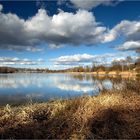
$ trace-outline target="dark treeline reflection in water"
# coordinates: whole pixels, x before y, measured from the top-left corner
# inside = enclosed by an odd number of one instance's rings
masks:
[[[31,102],[29,101],[36,102],[44,102],[49,100],[58,99],[64,99],[82,96],[85,95],[98,95],[101,91],[114,89],[121,90],[127,89],[135,91],[139,94],[140,88],[140,81],[138,77],[128,78],[124,79],[120,77],[113,78],[107,77],[99,77],[88,74],[58,74],[32,73],[28,74],[24,73],[18,73],[14,74],[0,74],[0,105],[3,105],[7,104],[16,105]]]
[[[130,90],[137,93],[140,93],[140,77],[128,77],[122,78],[121,76],[117,76],[113,77],[100,75],[101,76],[95,76],[91,74],[76,74],[78,75],[73,75],[73,78],[76,79],[83,81],[85,80],[88,81],[92,81],[94,89],[97,89],[98,93],[105,90],[118,90],[122,91],[126,90]]]

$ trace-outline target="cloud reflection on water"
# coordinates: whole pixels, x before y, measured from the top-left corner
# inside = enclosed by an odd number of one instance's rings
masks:
[[[36,73],[28,74],[24,73],[26,74],[0,74],[0,100],[5,100],[5,102],[15,102],[24,101],[28,99],[32,99],[43,100],[47,100],[53,98],[71,97],[75,96],[79,96],[86,93],[91,95],[98,94],[99,90],[103,88],[103,87],[110,88],[112,87],[112,84],[110,80],[100,80],[96,79],[90,75],[80,75],[60,74],[43,74]]]

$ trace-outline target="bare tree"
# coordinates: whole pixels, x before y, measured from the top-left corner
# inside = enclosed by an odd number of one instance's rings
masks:
[[[130,66],[133,61],[134,60],[130,57],[132,56],[127,56],[126,58],[126,62],[129,69],[130,72]]]
[[[124,71],[124,67],[126,62],[124,59],[121,59],[120,62],[122,69],[122,73]]]

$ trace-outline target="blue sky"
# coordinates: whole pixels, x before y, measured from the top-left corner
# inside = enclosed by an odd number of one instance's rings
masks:
[[[58,0],[56,1],[0,1],[0,60],[1,66],[3,66],[41,68],[59,69],[82,65],[89,65],[96,61],[96,62],[100,64],[111,63],[115,59],[119,60],[124,59],[128,56],[130,56],[135,59],[140,54],[136,53],[140,50],[140,1],[128,1],[122,0],[118,1],[110,0],[95,1],[91,0],[86,1],[82,0]]]

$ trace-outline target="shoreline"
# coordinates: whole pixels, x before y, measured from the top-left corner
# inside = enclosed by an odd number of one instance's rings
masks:
[[[126,71],[122,72],[112,71],[109,72],[101,71],[99,72],[23,72],[9,73],[0,73],[1,74],[21,74],[19,73],[25,74],[23,73],[28,74],[36,73],[41,74],[68,74],[77,75],[81,75],[85,74],[90,75],[101,77],[107,77],[105,76],[112,77],[114,78],[119,76],[123,78],[127,78],[136,77],[140,75],[140,73],[138,72],[130,72]]]
[[[140,138],[140,120],[139,122],[140,116],[140,95],[135,94],[129,91],[125,91],[121,92],[117,91],[108,91],[104,92],[97,96],[90,97],[90,96],[79,97],[74,99],[68,100],[56,100],[51,102],[45,103],[39,103],[29,104],[17,107],[10,107],[8,104],[5,108],[0,108],[0,139],[7,139],[11,138],[16,139],[73,139],[135,139]]]
[[[42,73],[46,74],[45,73],[50,74],[54,74],[57,73],[55,74],[59,73],[57,74],[61,73],[64,74],[62,73],[75,74],[91,74],[97,76],[131,76],[129,77],[134,76],[140,75],[140,72],[132,72],[126,71],[122,72],[118,71],[111,71],[107,72],[105,71],[102,71],[98,72],[17,72],[9,73],[11,72],[5,73],[0,73],[1,74],[18,74],[23,73],[27,74],[30,73],[28,74],[33,73],[40,73],[38,74]]]
[[[108,72],[102,71],[100,72],[67,72],[65,73],[74,74],[91,74],[97,76],[116,76],[129,77],[134,77],[138,75],[140,73],[136,72],[130,72],[126,71],[122,72],[112,71]]]

